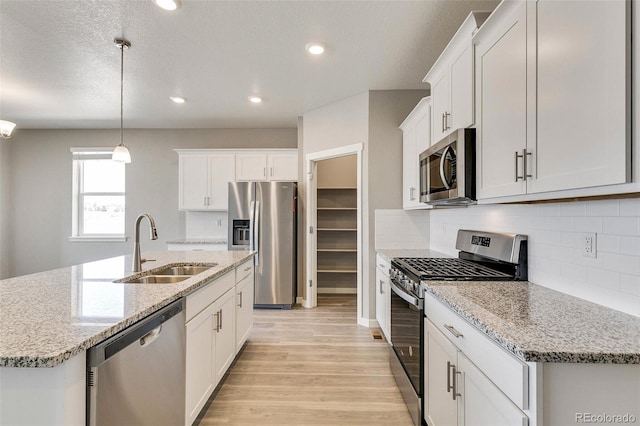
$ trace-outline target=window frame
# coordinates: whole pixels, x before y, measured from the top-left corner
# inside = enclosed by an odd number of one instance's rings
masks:
[[[104,241],[117,242],[122,242],[127,241],[126,233],[126,227],[121,234],[86,234],[83,229],[84,221],[82,198],[88,196],[121,196],[125,197],[125,216],[126,214],[126,189],[122,192],[85,192],[83,186],[84,183],[81,178],[83,175],[83,170],[86,160],[96,160],[111,159],[114,147],[72,147],[70,150],[72,154],[72,227],[70,241],[100,242]],[[126,171],[125,173],[125,185],[126,183]]]

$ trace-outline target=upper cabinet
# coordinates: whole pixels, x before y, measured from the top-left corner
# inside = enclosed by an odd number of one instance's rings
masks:
[[[297,151],[286,150],[288,151],[260,152],[249,151],[236,154],[236,181],[298,181],[298,160]]]
[[[203,211],[212,210],[228,210],[228,183],[235,181],[298,181],[298,161],[297,150],[239,150],[235,151],[227,150],[186,150],[176,150],[179,155],[179,210]]]
[[[204,153],[181,153],[179,157],[179,210],[226,210],[228,202],[228,183],[234,181],[235,175],[235,158],[233,154],[223,153],[208,154]]]
[[[431,127],[432,143],[436,143],[455,129],[468,127],[474,124],[474,80],[473,69],[474,59],[472,37],[475,32],[489,16],[490,12],[471,12],[426,76],[423,81],[429,83],[431,87]]]
[[[403,130],[403,209],[431,208],[430,206],[420,202],[419,161],[419,155],[431,145],[431,98],[425,96],[416,106],[399,127]]]
[[[630,181],[630,2],[622,0],[597,0],[585,2],[562,2],[551,0],[504,0],[474,37],[476,74],[477,195],[480,199],[618,184]]]

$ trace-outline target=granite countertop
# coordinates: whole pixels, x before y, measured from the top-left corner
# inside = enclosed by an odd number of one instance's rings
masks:
[[[130,273],[131,256],[122,256],[0,281],[0,367],[53,367],[113,335],[152,313],[229,271],[253,255],[247,251],[163,251],[144,253],[144,258],[156,260],[143,263],[143,271],[135,274]],[[135,275],[144,275],[146,271],[183,263],[206,265],[217,264],[207,271],[175,284],[125,284],[112,281]]]
[[[167,241],[167,244],[222,244],[227,245],[227,238],[185,238],[183,239],[178,239]]]
[[[609,363],[640,364],[640,318],[624,313],[528,282],[494,282],[431,281],[423,285],[427,291],[479,329],[500,345],[524,362]]]
[[[432,258],[451,257],[443,253],[428,249],[376,249],[376,252],[384,257],[390,262],[393,258],[402,257],[417,257],[421,258],[428,257]]]

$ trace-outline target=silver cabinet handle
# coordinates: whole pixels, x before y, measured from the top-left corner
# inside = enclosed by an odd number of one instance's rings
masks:
[[[244,272],[247,272],[251,270],[251,266],[247,267],[244,269]]]
[[[221,331],[223,326],[222,323],[222,309],[220,309],[218,319],[219,317],[219,328]]]
[[[214,314],[215,316],[215,324],[214,329],[217,333],[218,332],[220,331],[219,326],[219,311],[218,311]]]
[[[445,111],[444,116],[445,127],[445,131],[449,129],[450,129],[449,120],[450,113],[449,113]]]
[[[441,127],[443,133],[444,133],[446,129],[445,128],[445,113],[442,114]]]
[[[447,393],[449,393],[453,388],[453,386],[451,384],[451,376],[450,372],[452,367],[454,367],[455,368],[453,364],[452,365],[450,361],[447,361]]]
[[[444,324],[444,327],[457,338],[459,338],[463,337],[463,334],[456,330],[453,326],[446,324]]]
[[[525,181],[533,176],[527,172],[527,157],[532,155],[532,152],[527,152],[527,148],[523,149],[523,154],[519,154],[517,150],[515,153],[515,182],[518,182],[519,178]],[[518,159],[522,157],[523,165],[523,176],[518,175]]]
[[[239,302],[238,307],[240,307],[241,309],[242,305],[242,296],[243,292],[241,292],[237,295],[239,295]]]
[[[458,398],[456,397],[462,396],[459,392],[458,394],[457,385],[457,375],[461,374],[461,372],[456,369],[455,365],[453,365],[452,368],[452,394],[452,398],[454,401]]]
[[[384,294],[383,289],[382,291],[383,280],[379,280],[379,294]]]

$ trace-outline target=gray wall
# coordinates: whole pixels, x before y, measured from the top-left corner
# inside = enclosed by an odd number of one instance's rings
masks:
[[[10,177],[9,172],[11,140],[4,140],[0,139],[0,280],[9,276],[9,243],[11,238],[9,224],[9,213],[8,209],[10,204]]]
[[[9,206],[3,203],[0,218],[8,214],[8,225],[11,230],[8,247],[8,256],[2,255],[3,263],[9,263],[4,276],[16,276],[128,253],[132,250],[133,225],[138,214],[148,212],[155,218],[159,236],[157,241],[148,240],[147,223],[143,224],[142,250],[164,250],[166,241],[184,236],[185,212],[178,212],[178,157],[173,148],[297,148],[297,129],[187,129],[183,130],[131,129],[125,131],[125,143],[132,154],[132,163],[126,166],[126,234],[130,239],[126,243],[104,242],[69,242],[71,231],[71,182],[72,168],[70,147],[94,146],[115,146],[119,139],[119,130],[21,130],[12,140],[8,162],[11,202]],[[2,182],[5,182],[5,151],[2,149]],[[7,239],[3,231],[1,240]]]
[[[351,97],[304,114],[304,133],[301,147],[302,155],[363,142],[362,165],[362,208],[364,212],[362,226],[363,246],[369,252],[363,253],[363,301],[362,314],[365,319],[375,319],[375,302],[374,283],[375,271],[374,226],[376,209],[401,208],[402,166],[402,132],[398,127],[421,98],[428,95],[428,91],[414,90],[402,90],[398,91],[371,91]]]

